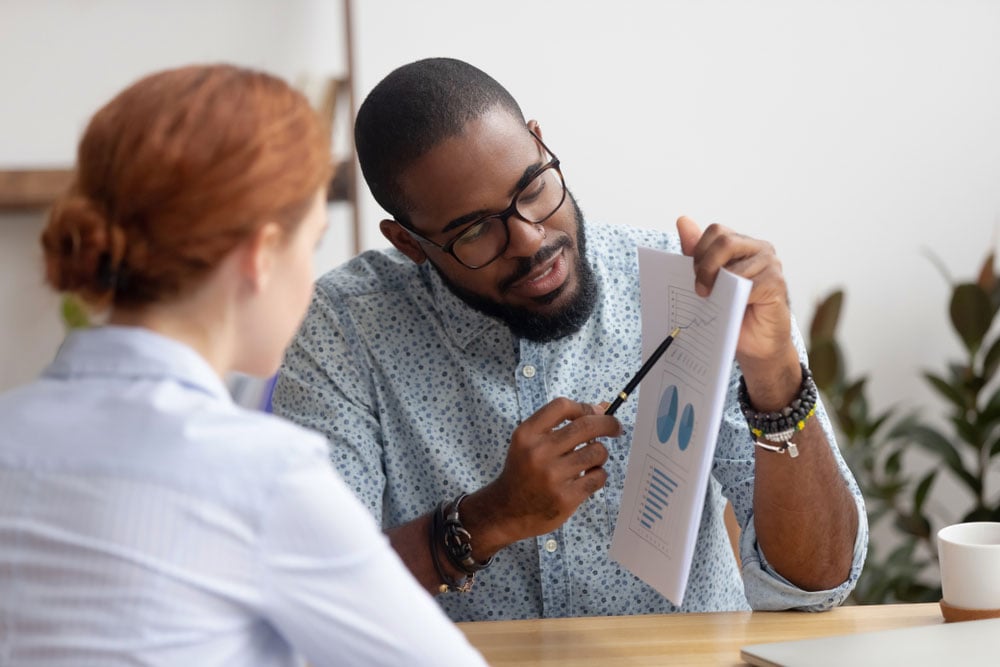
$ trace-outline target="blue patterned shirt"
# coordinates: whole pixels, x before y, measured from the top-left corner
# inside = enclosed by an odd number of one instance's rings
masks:
[[[502,322],[473,310],[452,294],[429,263],[418,265],[394,250],[367,252],[321,277],[307,317],[286,358],[273,395],[273,410],[328,436],[333,464],[386,528],[413,520],[459,492],[478,490],[500,475],[514,427],[559,395],[595,404],[614,396],[642,363],[637,246],[680,252],[675,234],[587,223],[587,252],[601,295],[593,314],[580,331],[557,341],[541,343],[515,337]],[[829,420],[821,404],[816,412],[858,505],[859,527],[849,579],[832,591],[805,592],[774,573],[757,547],[752,512],[755,449],[736,400],[737,376],[734,368],[683,608],[677,607],[607,556],[622,495],[638,400],[627,401],[617,413],[624,435],[608,440],[607,485],[586,501],[558,530],[503,548],[490,568],[479,575],[472,593],[439,595],[439,602],[454,621],[758,609],[826,609],[842,602],[852,590],[862,567],[867,544],[867,526],[862,497],[836,446]],[[742,576],[735,560],[722,517],[727,497],[732,502],[741,527]],[[804,359],[800,333],[795,340]]]

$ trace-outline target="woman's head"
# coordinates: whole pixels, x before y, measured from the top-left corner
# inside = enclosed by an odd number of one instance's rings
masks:
[[[225,65],[185,67],[153,74],[129,86],[93,116],[80,143],[74,185],[54,206],[42,237],[48,282],[57,290],[76,293],[92,305],[131,309],[172,301],[195,289],[233,250],[269,223],[276,223],[289,235],[315,203],[316,194],[329,178],[329,139],[307,100],[281,80],[268,74]]]

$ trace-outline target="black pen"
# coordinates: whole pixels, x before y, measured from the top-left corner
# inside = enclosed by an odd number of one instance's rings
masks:
[[[604,413],[606,415],[613,415],[619,407],[624,401],[632,393],[639,383],[652,367],[656,363],[678,335],[680,331],[680,327],[675,327],[671,333],[665,338],[618,395]]]

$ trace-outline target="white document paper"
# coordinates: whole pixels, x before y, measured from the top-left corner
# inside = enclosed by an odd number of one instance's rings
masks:
[[[695,294],[693,262],[690,257],[639,247],[643,359],[647,358],[675,326],[682,329],[667,351],[639,384],[638,411],[622,502],[609,555],[678,606],[682,605],[696,542],[734,355],[752,282],[722,269],[708,298]]]

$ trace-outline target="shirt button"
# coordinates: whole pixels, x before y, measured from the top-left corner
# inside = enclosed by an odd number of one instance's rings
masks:
[[[552,553],[556,551],[558,547],[558,543],[557,540],[550,538],[544,544],[544,548],[548,553]]]
[[[536,368],[532,365],[525,365],[522,370],[523,376],[530,379],[534,377],[536,373]]]

